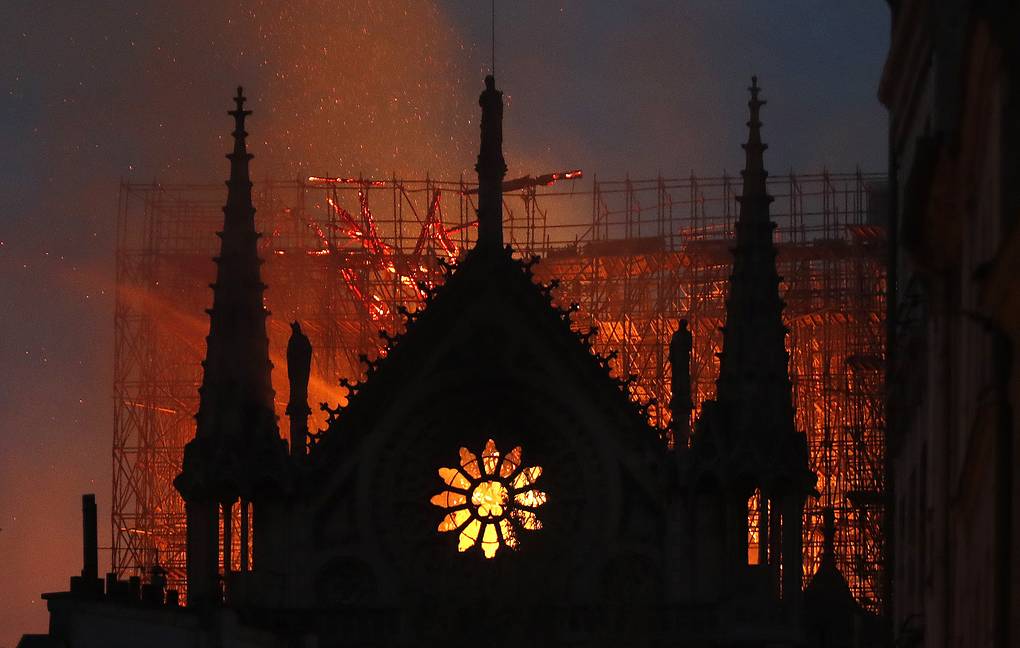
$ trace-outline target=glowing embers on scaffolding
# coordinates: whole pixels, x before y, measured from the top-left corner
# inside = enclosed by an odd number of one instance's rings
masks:
[[[540,466],[524,467],[522,463],[522,448],[518,446],[502,456],[493,440],[489,438],[479,458],[465,447],[460,448],[460,465],[455,468],[444,467],[437,470],[447,489],[431,498],[431,503],[448,511],[438,526],[438,532],[458,531],[458,552],[466,552],[477,544],[486,558],[493,558],[502,545],[514,550],[519,547],[518,537],[520,531],[537,531],[543,527],[536,510],[547,502],[547,493],[534,488],[543,471]]]
[[[412,303],[426,299],[426,290],[436,286],[441,270],[434,259],[444,257],[449,262],[455,262],[461,253],[461,248],[452,236],[468,225],[449,228],[445,225],[442,210],[442,191],[434,190],[413,251],[409,253],[383,240],[368,202],[368,189],[379,184],[374,181],[361,181],[349,178],[326,178],[311,176],[308,182],[333,184],[333,193],[325,198],[331,214],[324,228],[311,218],[306,224],[317,240],[319,248],[305,252],[312,257],[334,255],[342,281],[371,321],[381,325],[392,316],[392,305],[399,302]],[[360,217],[357,218],[341,206],[335,185],[356,183]],[[395,289],[391,284],[394,277],[398,283]],[[417,216],[413,206],[409,204],[412,212]],[[369,292],[372,285],[377,292]]]
[[[835,509],[835,554],[856,599],[873,612],[881,611],[884,556],[884,375],[876,368],[884,356],[885,272],[883,239],[862,235],[884,174],[822,174],[769,177],[786,309],[798,430],[807,432],[811,468],[822,476],[821,498],[807,500],[804,519],[804,582],[816,571],[822,556],[822,509]],[[635,398],[670,403],[670,373],[665,358],[677,318],[687,318],[692,332],[691,385],[695,420],[703,402],[714,397],[727,285],[737,178],[686,178],[595,182],[589,189],[544,191],[534,186],[504,196],[506,237],[520,257],[543,256],[533,272],[540,283],[560,279],[556,303],[581,305],[571,324],[580,333],[599,326],[590,342],[599,354],[617,353],[612,368],[617,377],[639,376],[629,387]],[[115,375],[113,569],[123,578],[148,569],[157,554],[174,588],[182,589],[185,569],[184,506],[171,483],[179,470],[185,442],[192,437],[198,393],[194,378],[209,327],[191,315],[208,306],[208,261],[221,219],[222,185],[160,185],[122,185],[117,233],[117,343],[122,365]],[[317,341],[310,402],[333,401],[337,377],[362,378],[361,353],[373,358],[387,343],[376,331],[402,332],[401,307],[413,313],[425,302],[421,284],[434,287],[445,279],[442,265],[472,246],[477,226],[473,186],[462,181],[337,179],[333,181],[268,181],[256,183],[261,254],[265,260],[272,358],[279,367],[290,331],[287,319],[300,319]],[[671,420],[668,406],[649,406],[650,423],[665,430]],[[285,372],[274,372],[274,388],[282,405],[288,390]],[[663,244],[646,247],[649,235],[665,235]],[[328,203],[349,209],[349,219]]]

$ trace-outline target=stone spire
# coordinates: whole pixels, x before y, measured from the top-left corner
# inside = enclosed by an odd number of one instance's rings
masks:
[[[227,155],[231,168],[224,218],[220,256],[213,258],[217,266],[216,282],[211,285],[213,296],[203,373],[195,438],[185,446],[183,468],[174,483],[184,499],[187,519],[187,556],[188,606],[201,608],[221,604],[233,568],[230,560],[220,568],[219,555],[231,556],[235,535],[233,525],[235,506],[240,499],[241,523],[237,539],[240,543],[241,571],[249,569],[249,509],[256,503],[253,498],[280,490],[279,486],[286,478],[286,456],[276,423],[266,323],[268,312],[262,303],[266,286],[261,282],[257,243],[259,236],[254,223],[249,163],[253,156],[246,149],[244,121],[251,112],[244,109],[245,98],[239,86],[235,110],[228,112],[235,120],[233,151]]]
[[[507,169],[502,150],[502,125],[503,111],[502,92],[496,90],[494,77],[490,75],[485,78],[485,90],[480,94],[479,103],[482,109],[480,149],[476,166],[479,184],[478,221],[478,241],[476,247],[484,251],[503,250],[502,214],[502,185]]]
[[[265,321],[269,313],[263,305],[265,287],[260,278],[261,261],[257,252],[257,241],[260,235],[255,229],[249,170],[249,162],[253,157],[246,149],[245,119],[252,111],[244,109],[245,98],[240,86],[235,100],[237,108],[229,113],[235,120],[233,151],[227,155],[231,165],[223,230],[217,234],[221,240],[221,253],[214,260],[217,265],[217,276],[213,288],[213,307],[209,309],[210,323],[199,411],[197,417],[197,437],[213,436],[229,442],[249,443],[257,437],[278,438],[273,404],[274,398]]]
[[[740,206],[736,229],[733,266],[726,305],[726,324],[723,330],[723,351],[720,355],[720,373],[717,383],[717,401],[732,413],[730,430],[743,439],[751,438],[763,444],[771,444],[776,437],[794,432],[794,416],[785,339],[787,332],[782,320],[783,303],[778,292],[780,280],[776,266],[776,249],[772,239],[775,226],[769,215],[769,206],[773,199],[767,192],[763,154],[767,147],[761,140],[760,108],[766,103],[760,99],[756,76],[752,77],[748,141],[743,147],[746,153],[742,195],[738,198]]]
[[[846,579],[837,564],[834,546],[835,526],[833,509],[827,507],[824,511],[823,534],[823,548],[820,564],[805,591],[809,616],[809,624],[816,630],[828,627],[837,629],[848,635],[847,630],[854,626],[854,617],[865,617],[865,612],[855,600]]]
[[[763,155],[766,147],[761,138],[760,108],[764,105],[756,78],[752,78],[746,158],[733,253],[733,268],[730,278],[716,399],[704,403],[692,444],[692,475],[696,481],[703,472],[711,472],[722,486],[718,503],[724,523],[717,529],[719,550],[706,543],[696,549],[710,561],[716,550],[723,553],[716,579],[727,580],[747,567],[748,500],[759,491],[758,537],[759,541],[758,565],[767,567],[772,593],[782,597],[791,619],[800,614],[802,561],[801,528],[805,498],[814,492],[815,475],[809,470],[806,436],[796,431],[784,327],[773,234],[775,227],[768,214],[772,197],[768,195]]]

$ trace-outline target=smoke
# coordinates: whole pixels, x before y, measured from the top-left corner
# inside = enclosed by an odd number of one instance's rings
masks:
[[[0,166],[0,267],[6,280],[0,286],[0,337],[5,365],[0,412],[6,427],[0,438],[0,601],[0,646],[16,644],[20,633],[44,631],[46,619],[40,592],[66,589],[68,577],[80,570],[80,492],[96,492],[102,520],[110,514],[113,344],[112,325],[117,181],[211,182],[226,178],[231,121],[227,114],[237,85],[244,85],[254,113],[249,122],[254,178],[295,177],[311,173],[356,175],[425,174],[458,175],[472,165],[479,74],[465,72],[465,44],[433,3],[389,0],[230,2],[209,3],[6,3],[0,21],[0,81],[3,85]],[[203,313],[178,313],[167,307],[168,325],[206,329]],[[101,523],[101,546],[110,547],[109,526]]]

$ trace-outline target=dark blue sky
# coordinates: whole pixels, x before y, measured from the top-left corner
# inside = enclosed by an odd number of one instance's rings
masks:
[[[850,171],[856,163],[873,170],[885,167],[885,114],[875,97],[888,37],[888,11],[883,3],[827,3],[786,1],[614,2],[520,0],[498,13],[497,62],[498,78],[515,103],[509,147],[527,146],[528,153],[548,147],[603,175],[688,174],[692,169],[707,176],[740,169],[749,76],[757,73],[769,102],[763,117],[770,148],[767,161],[773,170],[830,168]],[[487,17],[469,0],[448,0],[461,31],[478,35],[480,58],[488,58]]]
[[[114,217],[119,179],[215,182],[224,178],[229,99],[239,81],[248,87],[256,112],[251,121],[255,179],[269,174],[290,177],[309,171],[452,175],[472,168],[477,134],[476,99],[489,61],[489,3],[475,0],[223,1],[209,4],[95,0],[86,3],[8,0],[0,5],[0,383],[0,646],[14,646],[17,633],[42,630],[46,617],[38,593],[62,588],[79,566],[80,492],[96,491],[104,520],[110,509]],[[651,2],[514,0],[498,8],[497,78],[507,95],[506,154],[513,175],[577,166],[601,177],[731,173],[740,169],[749,76],[757,74],[769,103],[763,115],[771,170],[884,170],[887,119],[875,96],[888,39],[889,14],[884,2],[745,1]]]

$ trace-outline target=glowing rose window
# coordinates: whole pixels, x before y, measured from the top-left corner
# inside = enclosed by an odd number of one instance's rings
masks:
[[[547,502],[547,494],[533,487],[543,472],[540,466],[524,467],[521,460],[522,449],[519,445],[502,457],[493,440],[488,439],[480,458],[466,448],[460,448],[460,465],[456,468],[440,468],[438,472],[447,489],[431,498],[431,503],[448,511],[438,526],[438,532],[459,531],[458,551],[465,552],[477,544],[486,558],[493,558],[500,547],[518,548],[518,531],[535,531],[543,528],[536,510]]]

